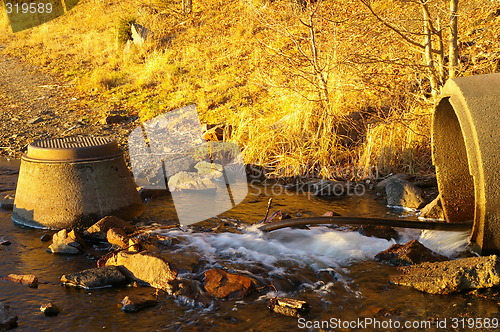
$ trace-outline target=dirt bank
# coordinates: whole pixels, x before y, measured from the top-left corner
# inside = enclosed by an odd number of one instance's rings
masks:
[[[118,140],[122,149],[126,150],[126,140],[129,132],[140,124],[136,118],[128,118],[119,123],[111,124],[101,124],[105,118],[87,105],[85,97],[63,79],[51,76],[41,72],[38,68],[23,62],[18,58],[0,55],[0,155],[15,158],[19,158],[33,140],[57,137],[84,135],[111,136]]]

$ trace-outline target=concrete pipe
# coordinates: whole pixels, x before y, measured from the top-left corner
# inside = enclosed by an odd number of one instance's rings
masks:
[[[499,152],[500,138],[498,131],[500,124],[500,73],[449,79],[443,89],[442,95],[433,115],[432,139],[433,162],[436,167],[436,175],[446,220],[450,222],[461,222],[473,220],[473,229],[470,240],[473,247],[482,254],[500,253],[500,156]]]
[[[104,138],[85,137],[83,138],[68,138],[41,140],[30,144],[26,153],[22,158],[15,198],[12,218],[15,222],[31,227],[55,229],[70,228],[86,228],[105,216],[114,215],[125,219],[129,219],[140,214],[143,209],[143,204],[138,194],[133,180],[129,171],[124,162],[123,155],[115,141]]]

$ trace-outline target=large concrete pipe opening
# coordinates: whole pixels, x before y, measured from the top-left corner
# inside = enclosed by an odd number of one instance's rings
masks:
[[[436,175],[446,220],[450,222],[474,221],[473,230],[470,240],[473,247],[482,254],[500,253],[500,193],[498,181],[500,177],[500,163],[498,127],[500,126],[500,74],[490,74],[450,79],[443,89],[442,95],[434,113],[432,131],[433,162],[436,167]]]

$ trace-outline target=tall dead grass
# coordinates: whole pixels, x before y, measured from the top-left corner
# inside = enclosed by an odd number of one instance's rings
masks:
[[[126,0],[82,0],[76,7],[64,16],[36,28],[15,34],[7,32],[6,16],[0,17],[0,43],[8,46],[3,52],[21,56],[27,60],[63,76],[89,98],[89,104],[101,113],[112,104],[137,115],[146,120],[167,111],[196,102],[202,122],[227,125],[229,139],[243,147],[245,162],[266,166],[277,176],[314,175],[329,178],[331,166],[352,165],[368,169],[376,165],[382,173],[401,171],[412,173],[433,171],[430,165],[430,114],[433,104],[421,102],[422,93],[414,82],[421,80],[412,63],[419,63],[421,57],[363,11],[357,0],[318,1],[311,21],[311,7],[300,8],[285,1],[249,0],[232,0],[224,2],[209,0],[195,0],[192,14],[181,14],[181,0],[166,1],[158,0],[139,4]],[[468,35],[463,26],[491,12],[483,0],[474,0],[482,8],[479,12],[470,1],[460,16],[462,33],[479,45],[478,50],[468,49],[470,58],[492,47],[480,34]],[[123,21],[139,23],[154,32],[153,38],[143,47],[123,46]],[[395,17],[402,13],[394,12],[396,7],[380,2],[378,7]],[[363,121],[351,121],[349,116],[358,112],[369,114]],[[310,22],[314,23],[316,48],[312,49]],[[493,19],[479,26],[497,22]],[[488,38],[495,38],[488,29]],[[352,132],[361,133],[354,139]]]

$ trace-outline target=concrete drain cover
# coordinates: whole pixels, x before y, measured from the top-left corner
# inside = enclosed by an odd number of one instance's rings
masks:
[[[62,138],[56,138],[52,139],[38,140],[29,145],[26,154],[23,159],[36,162],[65,162],[93,161],[113,158],[122,155],[122,153],[118,146],[116,140],[103,137],[66,137]]]

